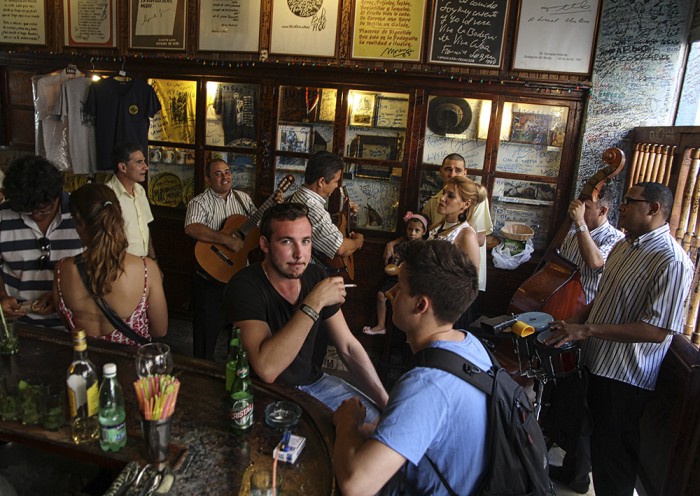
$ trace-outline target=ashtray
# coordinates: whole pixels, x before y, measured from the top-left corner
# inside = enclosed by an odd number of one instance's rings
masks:
[[[299,421],[302,412],[300,407],[295,403],[288,401],[277,401],[267,405],[265,409],[265,422],[271,427],[281,430],[288,430],[295,426]]]

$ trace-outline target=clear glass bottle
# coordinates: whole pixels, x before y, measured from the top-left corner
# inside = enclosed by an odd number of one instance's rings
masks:
[[[226,389],[227,393],[230,393],[236,374],[238,356],[240,349],[240,329],[237,327],[233,327],[231,341],[230,339],[228,354],[226,360]]]
[[[253,414],[254,406],[251,379],[250,381],[247,354],[242,348],[239,354],[235,379],[231,390],[230,403],[230,422],[232,430],[243,431],[249,429],[253,423]]]
[[[125,417],[125,408],[122,388],[116,376],[117,368],[115,364],[108,363],[103,366],[103,380],[99,390],[99,413],[98,417],[100,429],[100,446],[103,451],[117,451],[126,445],[127,439]]]
[[[88,357],[87,352],[86,335],[84,330],[79,329],[73,332],[73,343],[74,353],[73,360],[68,369],[66,379],[70,409],[71,427],[71,437],[76,444],[82,444],[87,443],[97,438],[99,433],[98,416],[98,382],[96,369]]]

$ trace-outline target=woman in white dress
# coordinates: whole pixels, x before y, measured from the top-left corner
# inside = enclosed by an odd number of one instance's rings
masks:
[[[430,227],[429,239],[443,239],[449,241],[459,247],[475,265],[478,271],[480,258],[478,237],[474,229],[470,226],[469,221],[476,206],[486,198],[487,192],[483,186],[463,176],[454,176],[447,181],[442,191],[442,196],[438,205],[438,212],[444,216],[443,221]]]

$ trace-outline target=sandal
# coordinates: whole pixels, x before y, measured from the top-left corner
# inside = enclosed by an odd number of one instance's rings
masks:
[[[362,330],[363,333],[369,335],[382,335],[386,334],[386,329],[384,328],[380,330],[374,331],[371,330],[373,329],[369,326],[365,326]]]

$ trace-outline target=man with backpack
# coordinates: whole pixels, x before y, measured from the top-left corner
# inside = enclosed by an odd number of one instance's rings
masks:
[[[492,367],[492,357],[478,339],[465,331],[454,329],[453,324],[474,300],[478,290],[478,277],[475,267],[457,247],[444,240],[407,242],[400,248],[402,263],[399,270],[398,285],[391,290],[394,324],[406,333],[408,342],[421,365],[404,374],[395,385],[375,430],[364,424],[365,412],[357,397],[346,401],[335,411],[336,439],[333,456],[337,482],[343,495],[374,494],[387,484],[384,491],[410,494],[465,495],[477,493],[494,483],[491,476],[512,468],[513,476],[501,477],[508,490],[499,494],[511,494],[510,485],[517,491],[518,479],[522,476],[520,446],[536,445],[535,470],[551,489],[547,475],[546,447],[523,392],[500,367]],[[465,378],[467,374],[480,377],[488,386],[485,393],[479,380]],[[450,358],[458,363],[455,371],[447,365]],[[439,355],[437,361],[423,350]],[[465,374],[461,375],[462,365],[469,371]],[[529,477],[525,473],[526,485],[530,485]],[[505,388],[508,401],[503,401]]]

